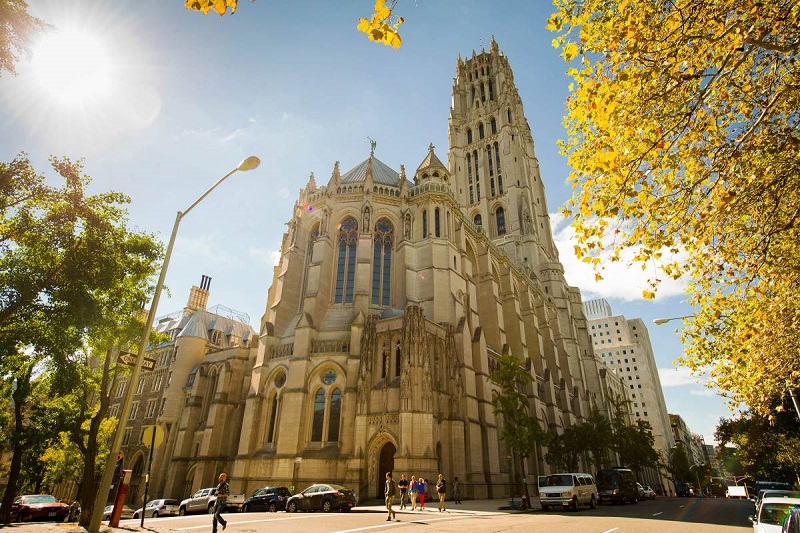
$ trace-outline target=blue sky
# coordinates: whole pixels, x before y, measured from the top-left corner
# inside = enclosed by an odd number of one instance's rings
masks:
[[[355,29],[358,18],[372,14],[372,0],[270,2],[242,0],[234,16],[203,15],[183,9],[184,0],[149,0],[134,2],[89,2],[78,0],[29,0],[30,13],[63,30],[72,29],[95,40],[97,49],[105,51],[106,82],[72,93],[66,73],[42,84],[39,62],[24,60],[18,65],[19,76],[0,77],[0,159],[7,162],[25,150],[38,170],[53,175],[46,162],[49,155],[83,158],[95,192],[116,190],[130,195],[130,225],[159,235],[166,243],[177,211],[185,209],[215,181],[251,154],[263,160],[258,170],[233,175],[183,219],[166,280],[170,293],[163,296],[158,315],[182,309],[191,286],[204,274],[212,277],[210,305],[221,304],[249,314],[255,326],[263,313],[276,255],[297,195],[313,171],[318,184],[326,184],[338,159],[343,173],[369,157],[369,137],[377,141],[376,157],[393,168],[416,169],[432,141],[443,161],[447,154],[447,123],[456,59],[488,46],[492,34],[509,59],[532,131],[552,214],[571,194],[565,159],[557,153],[556,141],[564,136],[562,120],[568,84],[566,66],[550,43],[554,36],[544,29],[551,7],[547,1],[399,0],[397,11],[407,21],[400,27],[404,43],[398,51],[372,42]],[[554,229],[569,283],[581,288],[585,300],[604,296],[616,312],[648,323],[669,412],[682,415],[691,429],[710,441],[720,416],[731,416],[722,399],[672,364],[683,351],[676,330],[680,321],[654,327],[652,319],[692,314],[679,284],[664,286],[655,302],[640,299],[644,279],[639,267],[607,271],[601,284],[572,257],[568,224],[554,217]],[[88,80],[93,64],[70,67],[79,80]]]

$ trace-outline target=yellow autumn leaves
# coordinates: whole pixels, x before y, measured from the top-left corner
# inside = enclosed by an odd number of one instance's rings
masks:
[[[401,17],[395,17],[393,11],[397,4],[397,0],[391,0],[388,6],[386,0],[375,0],[374,13],[370,18],[360,18],[357,25],[357,30],[366,34],[369,40],[391,46],[395,49],[401,47],[402,41],[398,31],[399,27],[405,20]],[[185,9],[199,11],[206,15],[213,9],[221,16],[226,14],[229,8],[231,14],[235,13],[238,5],[238,0],[185,0]]]
[[[547,26],[560,34],[553,42],[565,60],[578,65],[568,71],[573,80],[565,120],[567,139],[559,144],[572,169],[573,194],[563,213],[574,218],[577,256],[601,268],[606,258],[619,258],[622,251],[634,251],[634,263],[658,268],[643,296],[652,299],[663,277],[690,279],[688,293],[695,312],[684,334],[688,347],[681,361],[692,369],[711,372],[712,382],[735,403],[742,402],[765,413],[790,389],[800,385],[800,155],[800,5],[780,0],[719,0],[715,2],[631,0],[555,0],[556,11]]]

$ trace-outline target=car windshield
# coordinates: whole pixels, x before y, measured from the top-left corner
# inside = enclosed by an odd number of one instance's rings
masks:
[[[768,503],[763,506],[759,518],[759,522],[765,524],[782,525],[795,505],[789,504]]]
[[[331,484],[333,485],[328,485],[333,489],[338,491],[349,490],[344,487],[340,485],[339,485]]]
[[[32,504],[53,503],[57,502],[56,497],[49,495],[35,495],[31,496],[24,496],[22,499],[23,503],[28,504]]]
[[[617,481],[619,475],[615,472],[609,472],[599,471],[596,477],[597,483],[601,485],[614,485]]]
[[[572,475],[549,475],[546,480],[545,486],[551,487],[558,486],[572,486]]]
[[[163,501],[165,505],[170,505],[175,506],[179,505],[179,504],[178,500],[168,499]]]

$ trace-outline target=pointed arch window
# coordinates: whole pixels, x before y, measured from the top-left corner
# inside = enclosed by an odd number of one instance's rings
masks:
[[[466,134],[467,132],[467,140],[468,144],[471,143],[472,143],[473,136],[471,128],[468,128]]]
[[[494,90],[493,83],[490,79],[488,82],[489,98],[490,100],[494,100]]]
[[[508,109],[507,110],[507,121],[509,124],[512,123],[512,117],[510,108]]]
[[[278,412],[278,399],[277,395],[273,395],[270,407],[269,423],[266,442],[270,444],[275,442],[275,431]]]
[[[437,206],[437,208],[435,208],[434,217],[434,232],[436,238],[441,237],[440,224],[440,210]]]
[[[497,132],[497,126],[496,119],[493,117],[492,116],[490,123],[491,134],[496,134]]]
[[[498,175],[501,171],[501,165],[499,153],[499,143],[495,142],[494,145],[495,161]]]
[[[494,175],[494,168],[492,155],[491,146],[487,146],[486,149],[489,174],[490,177]]]
[[[480,85],[481,93],[481,101],[484,102],[486,101],[486,90],[485,85],[482,81]]]
[[[427,238],[428,234],[428,222],[427,211],[423,209],[422,216],[422,239]]]
[[[505,216],[503,207],[498,207],[496,211],[496,217],[497,229],[498,235],[506,235],[506,229]]]
[[[209,414],[211,404],[214,398],[217,389],[218,381],[218,375],[216,370],[212,370],[208,380],[200,421],[202,422],[206,422]]]
[[[399,341],[396,343],[395,356],[395,374],[398,378],[401,373],[401,345]]]
[[[358,225],[355,219],[351,217],[346,219],[340,226],[338,237],[338,247],[337,272],[335,294],[335,303],[339,304],[343,304],[353,303],[353,299],[355,278],[356,251],[358,235]]]
[[[314,409],[312,425],[312,436],[311,438],[312,442],[321,442],[322,440],[324,420],[325,404],[325,394],[324,390],[320,388],[317,391],[314,398]]]
[[[333,392],[330,399],[330,406],[328,416],[328,428],[327,443],[338,442],[339,438],[341,413],[342,395],[340,389],[336,388]]]
[[[381,219],[376,223],[373,241],[374,241],[372,282],[372,304],[388,306],[390,304],[391,272],[393,241],[393,226],[387,219]]]
[[[495,180],[496,179],[492,178],[490,180],[490,191],[491,197],[494,197],[496,193],[495,188]]]
[[[480,183],[477,183],[476,186],[477,199],[479,202],[481,197],[480,188]]]
[[[469,198],[470,204],[474,203],[474,190],[472,185],[470,185],[469,188]]]
[[[482,226],[482,218],[480,214],[476,214],[473,219],[475,226],[480,227]]]
[[[479,126],[479,138],[482,139],[485,137],[485,128],[483,123],[480,123]]]
[[[473,179],[472,170],[472,156],[469,152],[467,155],[468,178],[468,184],[472,184]]]

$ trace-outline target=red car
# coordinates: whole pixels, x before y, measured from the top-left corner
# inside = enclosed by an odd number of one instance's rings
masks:
[[[52,495],[41,495],[26,495],[18,496],[14,501],[11,511],[12,520],[16,519],[18,522],[33,521],[63,521],[69,513],[69,505],[60,502]]]

